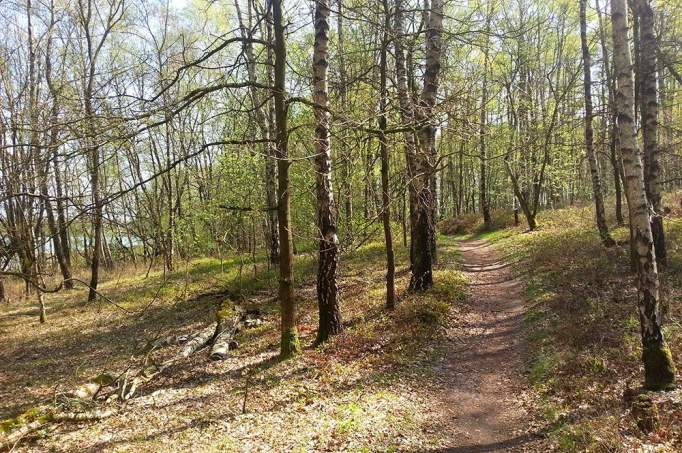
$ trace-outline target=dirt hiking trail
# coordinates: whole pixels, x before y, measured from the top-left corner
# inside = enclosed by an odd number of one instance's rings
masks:
[[[459,452],[536,451],[539,438],[528,431],[532,419],[522,405],[522,393],[528,383],[523,373],[524,367],[525,340],[522,327],[524,311],[524,300],[522,283],[514,277],[512,269],[487,242],[479,240],[458,241],[462,259],[461,269],[469,279],[469,296],[470,314],[465,321],[450,328],[448,332],[453,347],[448,350],[443,366],[444,379],[448,382],[444,399],[452,416],[446,427],[450,441],[447,449],[441,451]]]

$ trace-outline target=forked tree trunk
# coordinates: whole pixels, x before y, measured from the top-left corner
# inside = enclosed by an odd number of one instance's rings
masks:
[[[296,323],[296,307],[294,298],[293,275],[293,259],[294,255],[291,226],[289,169],[291,162],[288,153],[288,124],[287,111],[285,103],[286,46],[282,13],[282,6],[283,0],[274,0],[272,4],[274,36],[274,96],[275,112],[278,177],[278,230],[280,242],[279,277],[279,294],[281,317],[281,331],[280,358],[285,359],[300,353],[300,345]]]
[[[614,71],[617,78],[617,106],[620,143],[631,222],[632,235],[636,244],[638,283],[638,304],[643,352],[642,358],[645,370],[645,387],[656,390],[674,387],[675,379],[675,367],[671,353],[665,341],[661,327],[659,280],[651,229],[648,203],[645,190],[643,169],[637,146],[633,101],[634,97],[632,65],[628,38],[628,21],[625,0],[612,0],[611,5],[612,28],[614,48]]]
[[[644,174],[647,198],[653,211],[651,222],[652,232],[658,265],[666,265],[666,249],[662,215],[661,178],[660,156],[657,133],[658,125],[657,74],[657,46],[654,25],[654,13],[648,0],[634,0],[636,12],[639,17],[640,47],[639,71],[640,79],[639,88],[640,92],[639,97],[643,139]]]
[[[580,0],[580,25],[581,43],[583,62],[583,79],[585,110],[585,147],[588,161],[590,168],[591,178],[595,208],[595,214],[597,227],[601,240],[605,246],[609,247],[615,244],[609,233],[605,215],[602,188],[597,159],[595,155],[593,135],[593,111],[591,86],[592,82],[591,77],[591,58],[587,36],[586,13],[586,6],[587,0]]]
[[[330,139],[330,124],[329,101],[327,83],[329,24],[330,11],[328,0],[316,0],[314,23],[315,33],[313,59],[313,100],[317,107],[314,110],[316,126],[314,147],[315,151],[316,189],[317,197],[317,220],[319,232],[319,258],[317,280],[317,294],[319,314],[319,322],[316,343],[324,342],[332,335],[338,334],[342,329],[341,316],[337,296],[338,291],[337,282],[338,253],[337,214],[333,193],[332,180],[332,165]]]

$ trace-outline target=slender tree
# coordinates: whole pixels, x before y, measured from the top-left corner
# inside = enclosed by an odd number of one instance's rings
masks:
[[[585,149],[590,169],[593,195],[595,206],[595,213],[597,228],[601,239],[605,246],[609,247],[615,244],[609,233],[605,215],[602,186],[598,163],[595,153],[594,147],[593,130],[593,108],[592,99],[591,58],[587,36],[586,13],[586,6],[587,0],[580,0],[579,12],[580,18],[580,26],[581,44],[583,64],[583,79],[585,114]]]
[[[379,65],[380,77],[379,89],[380,93],[378,127],[379,125],[379,139],[381,162],[382,212],[382,219],[386,253],[386,308],[391,309],[395,308],[396,303],[395,286],[395,260],[391,222],[390,185],[389,180],[390,164],[388,147],[386,134],[387,124],[387,58],[390,28],[390,12],[387,0],[382,0],[384,23],[384,28],[382,32],[380,61]]]
[[[396,86],[401,122],[408,125],[413,125],[415,117],[414,107],[410,90],[404,41],[405,32],[404,27],[404,13],[402,0],[396,0],[395,5],[393,34],[394,40]],[[408,128],[404,133],[405,145],[405,154],[409,209],[410,253],[410,264],[414,264],[414,253],[416,229],[416,206],[417,202],[416,165],[416,140],[415,129]]]
[[[314,27],[315,31],[313,59],[313,100],[315,104],[315,160],[317,203],[317,220],[319,232],[319,258],[317,280],[317,296],[319,312],[319,323],[316,343],[324,342],[332,335],[338,334],[342,330],[341,315],[338,301],[337,272],[339,258],[338,254],[337,211],[333,194],[332,179],[332,161],[330,139],[330,124],[329,99],[327,83],[329,27],[330,10],[328,0],[316,0],[315,5]]]
[[[488,83],[490,34],[491,28],[491,18],[492,14],[491,9],[492,2],[489,2],[485,22],[483,51],[484,61],[481,90],[481,97],[479,121],[479,141],[480,163],[479,188],[479,193],[480,207],[484,222],[484,228],[489,231],[492,227],[492,223],[487,185],[488,174],[487,169],[488,163],[486,138],[488,133],[486,126],[487,121]]]
[[[281,324],[280,358],[285,359],[300,353],[300,345],[296,323],[296,306],[294,297],[293,264],[294,257],[291,224],[291,218],[289,168],[291,164],[288,149],[288,116],[285,96],[286,84],[286,60],[287,56],[282,7],[283,0],[273,0],[272,5],[272,11],[274,35],[274,88],[273,93],[275,109],[276,144],[276,154],[278,161],[278,228],[280,244],[279,271],[279,293]]]

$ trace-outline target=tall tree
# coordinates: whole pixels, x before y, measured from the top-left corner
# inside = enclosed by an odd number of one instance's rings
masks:
[[[286,60],[287,56],[282,6],[284,0],[273,0],[272,5],[274,37],[274,88],[273,93],[275,109],[276,149],[276,154],[278,161],[278,228],[280,244],[279,271],[279,292],[281,327],[280,357],[284,359],[300,353],[300,345],[296,323],[296,305],[294,297],[293,266],[293,251],[290,192],[289,169],[291,162],[288,149],[288,116],[285,96],[286,90]]]
[[[248,77],[250,84],[249,91],[255,115],[262,137],[266,139],[271,139],[273,135],[273,121],[271,109],[267,108],[272,104],[265,102],[256,86],[257,82],[257,72],[256,61],[253,50],[251,22],[252,9],[250,0],[247,8],[249,28],[244,22],[238,0],[234,0],[235,8],[237,13],[246,61]],[[279,258],[279,239],[277,229],[277,208],[275,151],[272,142],[268,140],[262,147],[265,165],[264,182],[267,214],[266,219],[267,225],[266,238],[269,250],[269,258],[271,263],[276,263]],[[272,85],[272,48],[268,45],[267,52],[267,76],[269,85]],[[265,20],[265,25],[268,42],[271,42],[271,26],[269,18]],[[265,13],[269,16],[270,12]]]
[[[391,25],[388,0],[382,0],[384,23],[384,27],[382,31],[381,50],[379,67],[380,75],[379,92],[379,116],[378,120],[381,167],[382,207],[382,219],[386,253],[386,308],[391,309],[395,308],[396,303],[395,286],[395,260],[391,222],[390,182],[389,183],[390,161],[386,134],[387,124],[387,103],[388,99],[387,86],[387,58]]]
[[[486,141],[488,133],[486,129],[487,117],[488,87],[489,53],[492,13],[491,9],[492,2],[489,2],[485,20],[484,38],[483,51],[484,61],[481,90],[481,99],[479,121],[479,144],[480,162],[479,191],[480,207],[484,222],[484,228],[489,231],[492,227],[492,222],[490,210],[490,201],[488,196],[487,181],[488,176],[487,171],[488,162]]]
[[[317,203],[317,220],[319,232],[319,258],[317,280],[317,295],[319,314],[319,323],[316,343],[324,342],[332,335],[338,334],[342,330],[341,315],[337,295],[338,291],[337,284],[338,253],[337,212],[333,194],[332,179],[332,161],[330,139],[330,124],[329,101],[327,82],[329,27],[330,8],[327,0],[316,0],[315,5],[314,27],[315,31],[313,59],[313,100],[315,104],[315,160]]]
[[[414,265],[416,226],[416,212],[417,198],[416,161],[417,147],[414,127],[415,111],[410,90],[406,56],[405,49],[404,8],[402,0],[396,0],[395,4],[393,38],[395,57],[396,85],[400,117],[403,124],[410,125],[404,133],[405,147],[405,154],[409,210],[410,248],[410,264]]]
[[[630,213],[632,236],[636,242],[638,285],[638,305],[643,351],[642,358],[645,370],[645,386],[650,389],[664,389],[673,386],[675,382],[675,367],[671,353],[665,341],[661,326],[659,279],[649,213],[649,206],[646,196],[642,163],[637,146],[637,138],[634,120],[634,95],[632,65],[628,36],[628,20],[625,0],[611,0],[612,35],[614,50],[614,69],[617,80],[617,104],[620,148],[624,167],[627,200]]]
[[[608,92],[606,117],[608,117],[608,130],[609,138],[608,142],[609,150],[609,158],[612,170],[615,195],[615,214],[618,225],[622,225],[624,222],[622,210],[622,163],[618,152],[617,135],[617,127],[615,101],[615,82],[610,65],[610,56],[608,51],[606,25],[605,21],[602,18],[602,12],[600,7],[599,0],[596,0],[596,8],[599,26],[599,34],[601,49],[603,70]]]
[[[580,0],[579,12],[580,18],[580,28],[581,44],[583,64],[583,79],[585,114],[585,148],[590,169],[593,195],[595,206],[595,213],[597,228],[601,239],[605,246],[611,246],[615,244],[609,233],[605,215],[602,186],[598,163],[595,153],[594,147],[592,90],[591,67],[592,69],[591,58],[587,34],[586,7],[587,0]]]
[[[85,125],[87,134],[83,140],[88,158],[90,187],[92,200],[92,229],[93,243],[91,261],[91,273],[88,300],[93,302],[97,297],[97,290],[103,246],[103,209],[101,181],[101,175],[102,171],[100,139],[97,133],[97,121],[94,101],[95,97],[98,64],[105,42],[115,27],[123,17],[125,6],[122,0],[113,1],[108,4],[107,11],[101,11],[99,5],[93,0],[78,0],[77,7],[78,23],[81,29],[85,42],[85,53],[82,64],[82,100],[85,117]],[[97,31],[95,20],[102,20],[102,29]]]
[[[646,194],[652,210],[651,227],[658,265],[665,265],[667,255],[662,215],[661,176],[660,153],[658,143],[658,94],[657,59],[658,47],[654,27],[654,13],[649,0],[635,0],[634,4],[639,20],[640,46],[640,53],[638,73],[640,78],[639,85],[639,103],[642,126],[644,170]]]
[[[417,184],[417,197],[415,234],[413,238],[414,256],[410,286],[411,290],[419,291],[427,289],[433,285],[432,264],[432,243],[435,232],[432,215],[433,211],[434,196],[431,185],[431,178],[433,174],[435,162],[432,162],[432,153],[435,142],[436,122],[434,116],[441,64],[442,31],[443,15],[443,0],[432,0],[427,12],[426,29],[425,62],[424,82],[418,105],[416,109],[418,119],[420,123],[418,146],[415,165],[415,177]]]

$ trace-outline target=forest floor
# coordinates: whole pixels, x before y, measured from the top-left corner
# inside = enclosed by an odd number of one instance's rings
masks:
[[[145,452],[173,451],[478,452],[501,451],[676,452],[682,448],[682,390],[644,395],[653,411],[635,414],[633,396],[642,378],[636,295],[625,246],[603,248],[595,231],[591,206],[540,212],[538,231],[527,232],[522,225],[513,227],[509,213],[497,212],[495,231],[479,232],[475,219],[455,236],[440,236],[434,289],[418,295],[408,293],[409,272],[405,246],[397,247],[399,307],[392,313],[384,310],[384,249],[380,240],[343,255],[340,278],[345,331],[322,347],[312,348],[317,320],[315,297],[315,252],[298,254],[295,269],[303,354],[285,362],[278,361],[278,313],[275,270],[260,256],[252,262],[243,257],[198,259],[181,263],[174,273],[128,267],[110,270],[100,288],[110,300],[87,304],[84,289],[47,295],[48,323],[40,326],[33,299],[16,298],[0,307],[0,418],[11,417],[39,404],[50,404],[56,394],[74,388],[103,372],[118,373],[141,360],[145,344],[161,335],[193,333],[214,321],[216,307],[226,299],[260,308],[264,324],[239,334],[240,347],[225,361],[211,362],[203,350],[169,368],[156,380],[145,386],[112,417],[96,422],[54,424],[20,440],[13,451]],[[669,248],[668,264],[661,274],[667,339],[679,367],[682,354],[682,196],[676,194],[666,197],[673,209],[664,221]],[[167,346],[154,354],[154,361],[174,355],[178,346]],[[615,225],[611,232],[622,244],[627,238],[627,229]]]
[[[33,300],[16,299],[0,308],[0,334],[4,340],[0,355],[0,418],[13,416],[39,404],[49,404],[57,393],[72,389],[104,372],[115,375],[142,358],[145,344],[161,335],[192,333],[211,323],[217,306],[227,298],[259,308],[264,315],[264,324],[239,335],[240,347],[225,361],[211,362],[202,351],[175,365],[141,389],[111,417],[97,422],[53,424],[21,440],[13,451],[151,451],[287,451],[408,451],[413,452],[434,451],[521,451],[530,439],[522,429],[527,413],[534,412],[531,395],[519,393],[523,383],[521,357],[507,354],[507,339],[513,343],[512,350],[520,353],[523,345],[510,339],[517,334],[519,305],[505,307],[503,293],[510,291],[507,285],[481,299],[476,286],[467,291],[467,275],[476,283],[503,272],[478,251],[450,237],[441,237],[434,289],[418,295],[408,293],[409,272],[405,247],[397,248],[399,305],[394,313],[385,311],[384,250],[380,241],[343,255],[340,283],[345,332],[322,347],[312,348],[316,325],[314,253],[302,253],[295,258],[299,312],[298,323],[305,351],[298,358],[278,362],[278,314],[275,270],[260,258],[251,263],[242,258],[193,260],[172,273],[130,268],[112,269],[100,288],[111,300],[87,304],[84,289],[47,296],[48,322],[40,326]],[[170,345],[153,354],[157,362],[174,354],[178,347]],[[466,261],[461,264],[460,244]],[[510,365],[495,367],[500,360]]]

